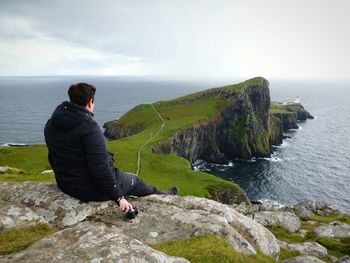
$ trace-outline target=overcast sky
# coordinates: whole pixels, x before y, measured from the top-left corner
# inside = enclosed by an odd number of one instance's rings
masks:
[[[269,78],[350,78],[350,0],[172,0],[50,0],[0,0],[0,75],[149,75],[181,77],[239,78],[244,77],[262,76]]]

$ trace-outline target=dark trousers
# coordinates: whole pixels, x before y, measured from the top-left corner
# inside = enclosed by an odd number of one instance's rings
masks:
[[[137,196],[145,196],[153,194],[162,194],[153,186],[149,185],[132,173],[130,173],[118,171],[117,174],[118,177],[117,180],[123,192],[123,195],[126,196],[130,195]]]

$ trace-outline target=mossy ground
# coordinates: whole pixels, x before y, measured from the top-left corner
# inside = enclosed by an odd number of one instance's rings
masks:
[[[42,238],[47,235],[48,235],[57,231],[55,228],[47,224],[38,224],[26,227],[21,227],[11,228],[0,232],[0,255],[8,254],[25,249],[27,247],[36,241]]]
[[[202,236],[196,237],[187,240],[177,241],[173,241],[161,244],[151,245],[154,249],[162,251],[169,255],[181,257],[185,258],[193,263],[200,262],[212,263],[217,262],[223,262],[252,263],[271,263],[276,261],[273,258],[265,255],[259,252],[257,254],[253,254],[249,255],[241,254],[234,250],[227,240],[221,237],[216,236],[212,235],[206,235]]]

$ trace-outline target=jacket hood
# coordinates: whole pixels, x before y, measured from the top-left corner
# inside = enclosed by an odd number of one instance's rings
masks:
[[[74,129],[74,128],[91,119],[93,115],[93,113],[89,112],[86,108],[77,104],[66,101],[57,106],[51,117],[51,123],[56,129],[63,130],[69,130]]]

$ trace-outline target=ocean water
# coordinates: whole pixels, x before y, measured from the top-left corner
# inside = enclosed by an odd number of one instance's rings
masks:
[[[348,137],[350,133],[350,82],[331,81],[327,82],[316,81],[270,80],[270,91],[272,100],[280,101],[293,100],[298,96],[304,106],[317,119],[299,123],[300,129],[286,132],[291,138],[285,140],[281,146],[274,147],[274,155],[270,158],[248,160],[232,160],[230,164],[226,166],[211,164],[207,164],[201,169],[220,177],[236,182],[245,190],[251,199],[271,199],[284,204],[295,203],[301,200],[307,199],[328,201],[343,211],[350,212],[350,141]],[[83,81],[95,84],[97,88],[94,117],[101,126],[107,121],[117,118],[130,109],[139,104],[174,98],[211,87],[235,83],[243,80],[191,81],[167,80],[147,78],[109,77],[15,77],[11,78],[0,78],[0,145],[8,143],[20,143],[27,144],[44,143],[43,130],[45,123],[57,105],[67,99],[67,90],[70,84]]]

